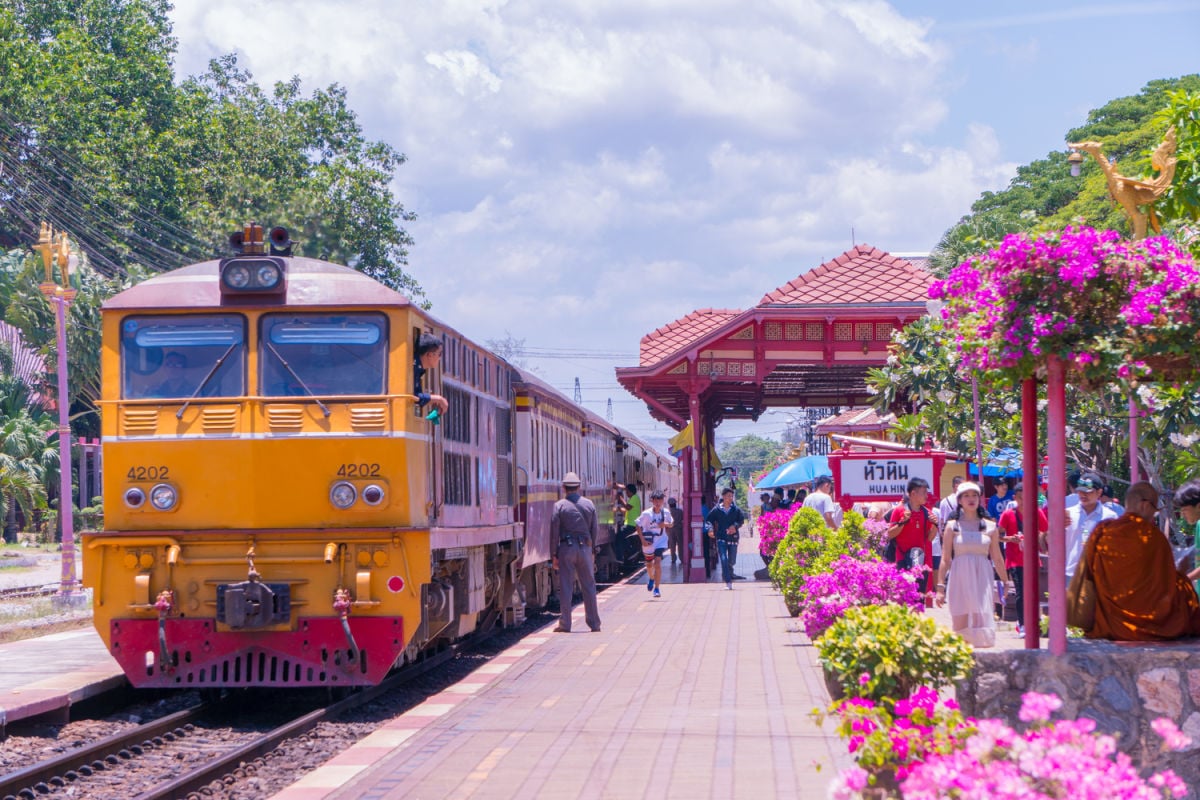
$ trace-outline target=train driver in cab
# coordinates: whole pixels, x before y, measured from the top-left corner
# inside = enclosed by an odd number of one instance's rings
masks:
[[[187,361],[186,357],[182,352],[173,351],[166,354],[160,371],[162,380],[150,389],[147,396],[161,398],[189,397],[195,389],[194,383],[186,376]]]
[[[441,340],[429,333],[422,333],[419,338],[415,349],[414,366],[414,393],[417,399],[417,407],[422,408],[427,404],[431,404],[439,413],[444,415],[448,408],[448,402],[442,395],[426,393],[423,388],[423,377],[429,370],[437,367],[442,353],[442,344]]]

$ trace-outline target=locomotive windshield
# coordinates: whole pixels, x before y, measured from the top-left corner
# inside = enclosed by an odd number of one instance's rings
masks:
[[[263,316],[259,352],[261,394],[265,396],[340,395],[382,395],[385,387],[387,347],[387,321],[382,313],[349,313],[345,314],[278,314]]]
[[[239,315],[132,316],[122,322],[121,349],[122,396],[127,399],[210,397],[228,397],[244,395],[245,386],[245,319]]]

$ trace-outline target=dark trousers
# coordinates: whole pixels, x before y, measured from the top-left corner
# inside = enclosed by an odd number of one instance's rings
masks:
[[[588,626],[593,630],[599,630],[601,622],[598,612],[596,583],[595,585],[593,552],[590,545],[570,544],[561,544],[558,553],[560,617],[559,628],[569,631],[571,627],[571,616],[574,585],[578,579],[585,608],[585,618]]]
[[[1014,583],[1017,620],[1023,628],[1025,623],[1024,616],[1024,569],[1019,565],[1008,570],[1008,577]]]
[[[725,583],[731,583],[734,579],[734,567],[736,563],[738,543],[721,540],[717,540],[716,545],[722,571],[722,577]]]

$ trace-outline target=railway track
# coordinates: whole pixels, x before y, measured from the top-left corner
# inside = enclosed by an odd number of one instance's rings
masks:
[[[459,648],[448,648],[396,673],[375,687],[358,692],[331,705],[308,712],[270,730],[247,735],[218,728],[205,732],[196,723],[221,709],[203,703],[0,777],[0,798],[7,800],[33,800],[71,785],[73,797],[108,797],[115,784],[126,788],[135,783],[124,776],[131,771],[143,770],[143,763],[157,759],[158,765],[145,764],[144,770],[160,774],[149,781],[153,785],[136,794],[126,789],[125,795],[138,800],[168,800],[198,796],[202,788],[239,771],[253,770],[253,763],[289,739],[297,738],[322,723],[394,690],[454,658]],[[179,763],[185,750],[193,757],[198,750],[210,754],[201,764],[179,775]],[[143,775],[136,783],[148,783]],[[214,747],[213,738],[221,741]]]
[[[51,584],[34,586],[12,587],[0,589],[0,601],[6,600],[29,599],[54,595],[60,589],[59,584]]]

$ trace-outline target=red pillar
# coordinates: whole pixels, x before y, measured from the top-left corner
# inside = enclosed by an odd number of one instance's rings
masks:
[[[1059,656],[1066,653],[1066,591],[1065,570],[1066,550],[1065,533],[1066,511],[1065,507],[1066,491],[1065,390],[1063,364],[1056,356],[1050,355],[1047,364],[1047,379],[1048,415],[1047,419],[1049,468],[1048,490],[1049,556],[1048,568],[1049,608],[1049,647],[1052,654]]]
[[[1140,481],[1139,458],[1139,418],[1140,414],[1137,404],[1135,394],[1131,394],[1129,400],[1129,451],[1130,485]]]
[[[1024,491],[1023,505],[1020,511],[1024,521],[1025,540],[1023,550],[1024,592],[1025,648],[1030,649],[1039,649],[1040,608],[1039,563],[1037,537],[1038,523],[1038,434],[1037,379],[1028,377],[1022,384],[1022,463]]]
[[[693,446],[688,448],[686,501],[689,538],[687,569],[685,573],[685,582],[703,583],[706,579],[704,565],[703,520],[701,504],[704,485],[704,477],[701,473],[702,458],[700,449],[704,422],[702,416],[699,395],[694,393],[689,395],[689,415],[693,431]]]

